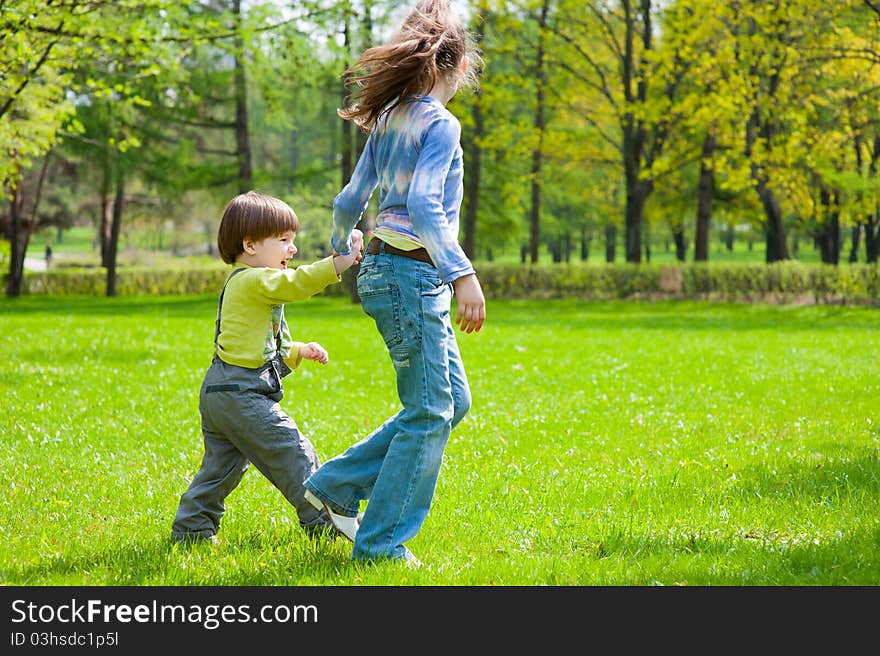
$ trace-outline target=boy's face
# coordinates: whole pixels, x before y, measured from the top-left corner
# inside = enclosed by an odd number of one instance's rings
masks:
[[[287,231],[279,235],[256,242],[245,239],[244,244],[245,252],[249,255],[250,265],[257,267],[266,267],[278,269],[288,269],[288,263],[298,251],[294,243],[295,235],[294,231]]]

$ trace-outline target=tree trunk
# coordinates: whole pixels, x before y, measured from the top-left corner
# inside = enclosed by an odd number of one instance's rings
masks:
[[[865,227],[865,238],[866,262],[871,263],[876,263],[880,257],[880,230],[878,230],[878,220],[876,216],[871,218],[869,223]]]
[[[875,203],[873,212],[866,217],[865,232],[866,263],[876,263],[880,254],[880,204]],[[880,165],[880,134],[876,134],[873,140],[872,156],[869,166],[870,175],[876,179]]]
[[[109,265],[107,269],[106,288],[106,296],[110,297],[117,296],[116,284],[118,243],[124,206],[125,182],[125,175],[122,163],[117,164],[115,195],[112,210],[112,219],[109,244],[108,242]]]
[[[760,103],[756,100],[747,119],[745,128],[745,155],[750,164],[750,173],[753,187],[758,195],[766,216],[764,228],[766,241],[766,250],[765,259],[767,263],[789,259],[785,232],[781,208],[778,201],[769,185],[769,176],[765,166],[754,157],[754,144],[760,139],[769,154],[776,132],[773,119],[762,115]],[[767,81],[767,88],[762,91],[770,101],[775,98],[780,77],[776,72]]]
[[[38,179],[33,192],[33,202],[30,220],[24,220],[24,193],[22,189],[26,180],[21,175],[14,189],[10,207],[10,225],[9,229],[10,253],[10,268],[6,291],[8,297],[18,297],[22,292],[24,269],[24,262],[31,235],[40,225],[38,210],[50,160],[51,151],[45,155]],[[47,254],[47,266],[50,260]]]
[[[820,202],[825,218],[824,224],[817,229],[816,240],[819,247],[821,260],[824,263],[836,265],[839,263],[840,239],[839,212],[836,201],[836,194],[832,194],[827,188],[823,187],[820,190]]]
[[[10,265],[6,288],[6,296],[12,298],[20,296],[23,280],[24,260],[30,236],[27,222],[23,220],[23,205],[22,182],[20,179],[13,192],[13,196],[10,205],[10,227],[9,231],[10,249]]]
[[[590,236],[587,231],[585,227],[581,227],[580,244],[580,257],[581,261],[586,262],[589,258],[589,254]]]
[[[642,179],[641,173],[644,159],[645,168],[649,169],[654,158],[659,154],[665,129],[663,122],[654,126],[652,152],[645,148],[649,138],[647,125],[637,116],[634,108],[643,106],[648,99],[648,65],[640,71],[638,60],[644,57],[644,52],[653,51],[652,0],[642,0],[638,3],[623,2],[626,26],[621,64],[624,95],[627,107],[623,119],[622,143],[624,172],[626,187],[626,202],[624,228],[625,260],[631,263],[640,263],[642,250],[642,230],[644,226],[644,209],[647,199],[653,191],[653,182],[649,179]],[[641,15],[641,29],[637,34],[636,14]],[[650,246],[645,250],[650,258]]]
[[[102,158],[102,168],[100,209],[100,213],[98,231],[98,239],[100,251],[101,266],[107,268],[110,264],[108,246],[110,239],[110,227],[112,222],[111,181],[111,169],[109,161],[109,153],[106,147],[101,150]]]
[[[851,242],[850,251],[848,259],[849,263],[856,263],[858,260],[858,253],[862,229],[861,225],[852,226],[850,233],[851,237]]]
[[[764,208],[767,221],[765,226],[766,246],[765,262],[770,263],[789,259],[789,256],[781,208],[772,190],[763,182],[758,183],[758,193],[762,204]]]
[[[676,260],[680,262],[685,262],[687,251],[687,244],[684,230],[682,228],[673,229],[673,239],[675,246]]]
[[[625,258],[628,263],[641,263],[642,233],[644,207],[650,192],[650,184],[646,181],[638,181],[638,167],[636,166],[634,171],[627,171],[627,185],[625,215]]]
[[[877,229],[876,220],[874,224],[865,228],[865,261],[874,264],[880,257],[880,230]]]
[[[472,259],[476,251],[476,235],[481,174],[481,163],[482,147],[479,142],[485,133],[485,127],[481,104],[482,96],[481,91],[478,87],[474,93],[471,113],[474,124],[469,136],[469,154],[465,169],[466,173],[466,186],[465,190],[466,204],[465,213],[463,217],[463,242],[462,247],[466,255]],[[486,27],[486,8],[480,5],[474,19],[476,39],[476,48],[481,49]]]
[[[474,125],[469,140],[469,156],[466,169],[468,173],[466,183],[466,210],[464,216],[464,228],[463,250],[468,257],[472,259],[475,252],[475,244],[481,172],[481,157],[482,149],[479,142],[484,134],[485,130],[480,102],[482,96],[477,89],[472,107],[472,114]]]
[[[363,42],[362,47],[364,48],[374,46],[372,13],[374,2],[373,0],[364,0],[362,10],[362,19],[360,25],[360,31]],[[356,145],[354,158],[355,162],[360,156],[366,144],[368,134],[362,130],[358,129],[355,132],[355,143]],[[357,226],[365,232],[364,224],[359,222]]]
[[[537,263],[539,258],[540,234],[541,171],[542,165],[542,151],[545,128],[545,89],[547,78],[544,60],[544,36],[547,26],[549,7],[549,0],[543,0],[538,28],[538,38],[535,65],[536,93],[536,101],[534,125],[538,138],[538,142],[532,153],[531,178],[530,242],[530,254],[532,263]]]
[[[236,109],[235,128],[239,167],[238,178],[239,193],[245,193],[253,188],[252,159],[248,128],[248,121],[246,73],[242,55],[244,47],[241,35],[241,0],[234,0],[233,7],[236,34],[235,41],[236,46],[235,65],[235,105]]]
[[[617,227],[612,224],[607,224],[605,230],[605,261],[608,263],[614,263],[616,256]]]
[[[350,181],[353,170],[352,139],[352,126],[351,121],[342,119],[341,124],[340,167],[341,187],[344,187]],[[343,46],[347,54],[351,47],[351,37],[350,16],[348,11],[345,11],[343,22]],[[349,92],[344,79],[341,88],[341,106],[345,107],[347,97]],[[348,61],[342,63],[347,67]]]
[[[340,167],[341,181],[343,188],[350,180],[357,160],[360,156],[366,144],[367,135],[364,131],[359,129],[353,133],[353,125],[351,121],[343,120],[341,127]],[[342,284],[349,294],[351,301],[358,305],[361,301],[357,289],[357,278],[360,268],[360,263],[353,265],[342,274]],[[361,33],[366,43],[370,44],[372,40],[371,2],[365,2],[363,20],[361,24]],[[351,24],[351,15],[347,10],[343,19],[343,36],[345,49],[348,53],[352,45]],[[355,227],[361,230],[366,237],[369,229],[364,215],[358,221]],[[341,88],[341,106],[345,106],[348,90],[344,82]],[[357,148],[352,149],[355,143]]]
[[[712,196],[714,189],[714,170],[711,164],[711,159],[716,145],[714,134],[710,128],[705,137],[702,148],[702,155],[698,187],[698,199],[696,223],[694,261],[709,261],[709,234],[712,204]]]
[[[732,252],[734,248],[735,232],[733,226],[728,226],[728,227],[723,236],[723,241],[725,248],[727,252]],[[752,247],[752,243],[750,239],[749,244],[749,250],[751,253]]]

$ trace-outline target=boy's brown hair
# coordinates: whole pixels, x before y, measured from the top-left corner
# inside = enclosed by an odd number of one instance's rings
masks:
[[[219,253],[224,263],[233,264],[239,255],[244,252],[243,241],[247,239],[258,241],[280,235],[289,230],[295,233],[299,231],[299,220],[292,208],[286,203],[278,198],[252,191],[248,191],[235,197],[229,201],[224,209],[218,231],[217,242]]]

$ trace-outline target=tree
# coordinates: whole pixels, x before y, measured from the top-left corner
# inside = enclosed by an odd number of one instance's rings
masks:
[[[481,88],[477,87],[474,93],[475,97],[470,105],[471,128],[463,139],[467,148],[468,156],[465,171],[464,213],[462,219],[464,235],[462,245],[464,252],[469,258],[473,258],[475,254],[483,150],[482,140],[486,132]],[[480,51],[483,43],[489,9],[485,0],[480,0],[477,5],[476,13],[472,20],[472,26],[476,35],[475,47]]]
[[[671,51],[664,57],[658,51],[657,21],[661,3],[648,0],[609,2],[564,0],[554,33],[569,46],[565,65],[579,83],[591,90],[604,106],[598,111],[612,114],[616,119],[616,134],[606,133],[606,138],[611,139],[620,156],[626,198],[624,212],[624,241],[626,262],[637,263],[642,259],[642,233],[645,205],[654,188],[653,164],[662,154],[669,131],[680,116],[674,111],[682,79],[688,68],[688,60]],[[587,115],[584,120],[597,123]]]
[[[530,197],[530,180],[529,165],[533,144],[533,114],[531,110],[534,93],[532,70],[534,34],[534,24],[521,6],[495,0],[480,1],[479,12],[480,43],[484,65],[477,94],[458,93],[448,105],[462,123],[462,146],[469,155],[465,162],[465,196],[463,202],[465,241],[470,258],[483,254],[490,259],[494,250],[513,244],[528,243],[528,227],[523,227],[523,217],[528,216]]]
[[[540,242],[541,202],[543,149],[546,127],[546,114],[545,97],[548,80],[545,59],[546,46],[545,42],[549,19],[550,7],[550,0],[542,0],[538,8],[534,66],[535,91],[534,112],[534,133],[536,141],[532,149],[530,176],[531,200],[529,225],[530,229],[530,256],[532,264],[538,262],[538,250]]]
[[[65,3],[40,3],[30,0],[14,3],[0,3],[0,33],[4,46],[0,60],[0,138],[6,149],[0,164],[3,192],[17,206],[25,203],[19,185],[36,159],[46,154],[67,135],[81,133],[82,125],[74,118],[79,106],[96,97],[115,97],[119,104],[134,106],[143,100],[118,80],[112,86],[106,77],[77,74],[97,61],[128,62],[131,79],[146,79],[158,73],[157,56],[162,46],[180,37],[176,27],[183,25],[188,2],[166,0],[72,1]],[[8,232],[13,243],[24,249],[34,226],[24,227],[13,209]],[[10,280],[20,280],[22,257],[10,259]],[[166,62],[171,69],[178,69],[177,58]],[[19,293],[14,284],[6,293],[14,295]]]

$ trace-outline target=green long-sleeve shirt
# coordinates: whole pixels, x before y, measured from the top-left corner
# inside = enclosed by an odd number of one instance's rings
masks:
[[[341,281],[335,270],[332,255],[311,264],[305,264],[289,269],[277,269],[265,267],[252,267],[236,262],[236,268],[246,268],[228,280],[223,298],[215,352],[224,362],[241,367],[258,368],[275,358],[280,343],[281,356],[293,367],[299,362],[298,348],[301,343],[293,340],[284,317],[284,304],[308,299],[329,285]]]

